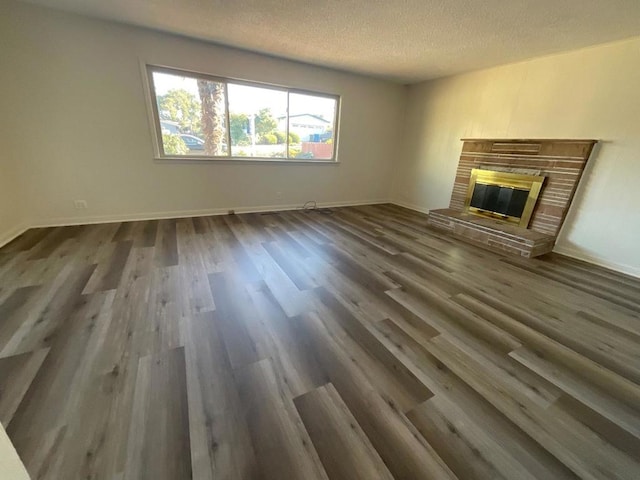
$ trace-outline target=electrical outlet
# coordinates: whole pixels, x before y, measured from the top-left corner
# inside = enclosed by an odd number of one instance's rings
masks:
[[[281,191],[277,191],[276,194],[276,198],[280,200],[283,198],[283,192]]]
[[[87,201],[85,200],[74,200],[74,205],[76,209],[86,209],[88,208]]]

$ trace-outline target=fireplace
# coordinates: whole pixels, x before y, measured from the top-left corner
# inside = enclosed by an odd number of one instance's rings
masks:
[[[429,225],[449,232],[460,239],[494,250],[531,258],[551,252],[588,159],[597,141],[592,140],[556,139],[463,139],[463,145],[454,182],[449,208],[429,210]]]
[[[544,176],[480,169],[472,169],[464,207],[467,212],[475,215],[496,218],[526,228],[531,218],[536,202],[544,181]]]

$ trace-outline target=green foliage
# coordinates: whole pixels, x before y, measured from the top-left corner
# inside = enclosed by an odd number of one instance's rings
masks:
[[[272,133],[276,136],[277,140],[277,143],[280,144],[285,143],[286,139],[286,133],[281,131],[276,131]]]
[[[277,129],[277,121],[273,116],[269,108],[263,108],[256,114],[254,119],[256,143],[260,145],[270,145],[283,144],[287,143],[287,138],[286,133]],[[237,146],[247,146],[251,144],[251,137],[248,131],[250,120],[248,114],[238,113],[229,113],[229,123],[232,145]],[[297,133],[289,131],[288,144],[299,144],[301,139]],[[300,150],[298,149],[295,152],[296,156]],[[281,157],[284,153],[276,155]]]
[[[267,134],[272,134],[276,130],[277,126],[277,122],[273,116],[269,108],[264,108],[259,111],[255,118],[255,133],[257,137]]]
[[[230,113],[229,117],[231,140],[232,145],[241,146],[251,145],[251,141],[247,132],[249,121],[247,114],[240,114]]]
[[[174,89],[158,97],[158,107],[161,119],[177,122],[182,132],[189,132],[205,139],[206,153],[213,155],[218,155],[224,141],[224,116],[223,89],[213,82],[203,80],[198,82],[200,98],[184,89]],[[254,120],[256,143],[263,145],[272,145],[289,143],[289,145],[299,145],[301,141],[300,136],[294,132],[289,132],[288,139],[285,132],[277,130],[278,122],[273,116],[269,108],[264,108],[257,113]],[[241,113],[229,113],[229,126],[232,146],[251,146],[251,137],[249,133],[249,115]],[[163,135],[164,153],[172,155],[182,155],[188,153],[188,149],[180,137],[176,135]],[[288,154],[292,158],[309,158],[308,154],[302,154],[300,148],[290,148]],[[325,143],[334,143],[331,138]],[[247,155],[243,152],[236,155]]]
[[[286,142],[286,133],[281,131],[274,131],[276,132],[271,132],[277,137],[278,143],[279,144],[287,143]],[[289,132],[289,144],[299,144],[300,142],[300,137],[297,133],[293,132]]]
[[[178,123],[182,131],[188,131],[197,134],[201,134],[201,107],[199,99],[191,93],[183,89],[172,89],[164,95],[158,96],[158,108],[161,119],[173,121]]]
[[[274,145],[278,143],[278,139],[276,135],[272,133],[267,133],[260,136],[258,143],[262,145]]]
[[[166,155],[185,155],[190,151],[180,136],[176,134],[163,134],[162,137],[164,153]]]
[[[289,150],[289,155],[288,153],[289,158],[295,158],[301,153],[301,149],[300,148],[290,147]]]
[[[298,134],[294,132],[290,132],[289,135],[289,143],[292,144],[299,144],[301,141],[300,137]]]

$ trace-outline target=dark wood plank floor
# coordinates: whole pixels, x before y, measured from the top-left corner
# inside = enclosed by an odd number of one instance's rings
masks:
[[[0,250],[0,419],[34,479],[180,480],[185,479],[552,479],[640,479],[640,281],[557,255],[529,261],[493,253],[459,242],[426,226],[425,216],[390,204],[314,211],[193,218],[31,230]]]

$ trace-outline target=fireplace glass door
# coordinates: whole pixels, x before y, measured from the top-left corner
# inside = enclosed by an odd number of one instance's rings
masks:
[[[465,204],[465,209],[471,214],[496,218],[525,227],[527,226],[536,203],[543,181],[545,177],[478,169],[472,169],[469,187]]]

